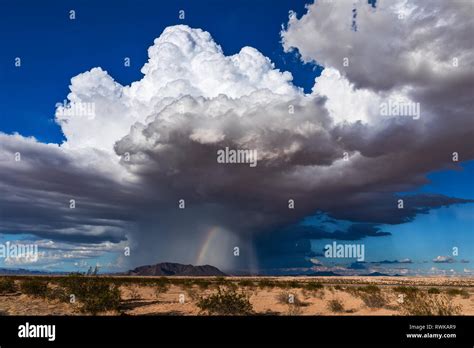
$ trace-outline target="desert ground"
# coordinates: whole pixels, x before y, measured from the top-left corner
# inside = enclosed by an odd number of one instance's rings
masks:
[[[0,315],[319,315],[348,315],[352,316],[375,315],[474,315],[474,278],[434,277],[141,277],[119,276],[91,276],[73,275],[69,276],[0,276]]]

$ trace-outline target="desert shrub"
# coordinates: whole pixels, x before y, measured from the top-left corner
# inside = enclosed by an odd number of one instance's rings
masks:
[[[413,296],[419,292],[419,289],[415,287],[398,286],[393,289],[396,292],[401,293],[408,296]]]
[[[288,292],[280,292],[276,297],[278,303],[283,304],[288,304],[286,305],[301,307],[306,306],[309,304],[300,300],[298,296],[296,294],[292,294]]]
[[[253,308],[247,296],[242,293],[238,293],[234,290],[223,290],[218,288],[217,292],[205,298],[201,297],[197,304],[198,308],[200,308],[201,312],[218,315],[247,315],[252,314]]]
[[[166,293],[169,289],[171,284],[170,280],[164,277],[161,277],[156,281],[155,286],[155,293],[157,296],[162,293]]]
[[[464,298],[469,298],[469,294],[466,290],[462,289],[451,288],[446,291],[447,296],[448,295],[451,296],[455,296],[459,295],[463,297]]]
[[[212,283],[208,280],[204,279],[198,279],[200,280],[195,280],[194,284],[196,284],[200,289],[205,290],[203,289],[208,289],[211,284]]]
[[[381,291],[379,287],[375,285],[369,285],[365,286],[362,286],[357,288],[358,291],[361,292],[367,293],[371,294],[380,293],[380,290]]]
[[[136,300],[140,299],[139,288],[137,285],[132,285],[128,288],[130,297],[132,300]]]
[[[387,302],[386,298],[379,292],[361,292],[363,293],[359,293],[359,296],[363,301],[366,306],[370,308],[380,308],[384,306]]]
[[[227,285],[227,279],[223,276],[216,276],[213,281],[214,285],[218,287],[220,286]]]
[[[20,289],[22,293],[36,297],[40,297],[44,298],[47,297],[48,287],[47,281],[43,281],[39,279],[24,279],[20,284]]]
[[[301,315],[303,311],[302,310],[301,306],[289,305],[288,308],[288,315],[293,316]]]
[[[383,295],[380,288],[375,285],[366,285],[368,286],[352,287],[347,288],[347,291],[355,296],[361,298],[365,305],[370,308],[379,308],[384,306],[387,302],[386,298]]]
[[[342,291],[343,290],[342,286],[338,285],[335,285],[334,288],[335,290]],[[321,287],[323,287],[322,284]]]
[[[65,289],[59,286],[54,286],[56,287],[48,288],[46,296],[48,299],[57,300],[64,302],[66,302],[70,300],[70,299]]]
[[[63,283],[67,292],[68,300],[70,295],[74,295],[77,300],[82,303],[81,311],[87,313],[96,314],[99,312],[110,310],[117,310],[119,307],[121,299],[120,291],[118,285],[112,284],[108,280],[95,277],[87,277],[80,275],[71,275]]]
[[[298,281],[292,280],[293,281],[283,282],[282,281],[281,285],[286,288],[298,288],[300,287],[300,283]]]
[[[446,315],[455,315],[460,313],[461,307],[453,304],[452,303],[449,298],[443,295],[430,295],[419,292],[413,292],[405,297],[403,301],[400,305],[401,312],[405,315],[424,316],[432,316],[437,315],[441,316]]]
[[[254,281],[247,279],[243,279],[239,281],[239,285],[243,287],[254,287],[255,285]]]
[[[309,281],[311,282],[306,283],[304,287],[306,289],[311,291],[320,290],[324,288],[324,287],[321,283],[317,282]]]
[[[120,304],[121,296],[118,286],[108,284],[108,283],[100,281],[94,279],[94,281],[88,281],[84,283],[86,289],[84,290],[79,298],[83,305],[81,309],[83,312],[87,312],[92,314],[96,314],[99,312],[110,310],[117,310]]]
[[[270,288],[271,289],[275,287],[276,286],[275,282],[268,279],[261,279],[258,284],[258,287],[262,289],[266,288]]]
[[[190,298],[194,301],[200,300],[198,299],[200,298],[198,292],[198,291],[191,287],[191,288],[186,289],[186,292],[189,298]]]
[[[17,291],[17,287],[13,279],[9,277],[4,277],[0,279],[0,294],[2,294],[13,293]]]
[[[328,302],[328,307],[330,311],[337,313],[342,312],[344,311],[344,307],[341,301],[337,299],[333,299]]]

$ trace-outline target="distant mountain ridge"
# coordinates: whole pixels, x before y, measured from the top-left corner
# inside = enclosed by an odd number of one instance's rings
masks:
[[[32,270],[24,269],[20,268],[16,269],[0,268],[0,275],[43,275],[64,274],[68,274],[65,272],[52,272],[37,270]]]
[[[221,271],[217,268],[210,265],[206,265],[194,266],[190,264],[186,265],[177,263],[164,262],[166,263],[160,263],[153,265],[147,265],[141,266],[127,272],[126,273],[127,275],[138,276],[226,276],[226,274]]]

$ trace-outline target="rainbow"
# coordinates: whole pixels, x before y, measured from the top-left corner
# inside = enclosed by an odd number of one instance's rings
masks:
[[[218,234],[220,228],[216,227],[212,227],[207,233],[207,234],[201,247],[196,260],[195,265],[201,265],[204,263],[204,259],[207,254],[209,247]]]

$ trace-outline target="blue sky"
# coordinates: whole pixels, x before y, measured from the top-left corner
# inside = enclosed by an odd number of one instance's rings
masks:
[[[0,39],[2,43],[0,54],[0,79],[5,86],[10,86],[0,97],[0,129],[7,133],[19,132],[26,136],[35,136],[39,141],[60,143],[63,139],[60,127],[54,123],[55,104],[63,101],[69,92],[68,87],[71,77],[97,66],[107,71],[121,84],[128,84],[143,77],[140,70],[148,58],[146,50],[168,25],[185,24],[209,31],[222,47],[226,55],[237,53],[244,46],[254,46],[274,62],[277,68],[290,71],[293,75],[295,84],[309,92],[321,69],[311,64],[302,64],[294,54],[284,54],[279,35],[281,25],[287,21],[290,8],[300,14],[304,12],[305,1],[293,0],[290,7],[287,1],[274,1],[270,7],[266,1],[243,0],[236,2],[230,7],[220,0],[156,2],[142,0],[134,1],[132,7],[129,1],[99,2],[90,0],[80,1],[48,1],[48,6],[26,0],[14,1],[2,1],[2,20],[0,24]],[[22,69],[16,69],[13,64],[15,57],[22,57]],[[68,15],[71,9],[76,10],[76,20],[70,21]],[[124,67],[123,57],[131,57],[131,67]],[[185,11],[185,20],[180,20],[177,15],[181,9]]]
[[[66,98],[71,77],[99,65],[124,86],[143,77],[139,70],[148,59],[146,50],[168,25],[183,24],[209,31],[226,55],[236,54],[244,46],[253,46],[273,61],[277,69],[291,72],[294,78],[293,83],[309,94],[316,78],[323,69],[315,64],[303,64],[295,52],[284,53],[279,32],[288,20],[288,10],[295,10],[299,15],[305,12],[305,0],[272,1],[246,0],[233,2],[231,7],[226,1],[134,1],[132,6],[130,1],[48,1],[48,7],[33,1],[18,0],[0,2],[0,77],[2,92],[0,96],[0,131],[9,134],[18,133],[24,136],[32,136],[44,143],[60,143],[65,139],[60,128],[54,121],[55,104]],[[368,247],[367,261],[398,260],[409,258],[413,263],[401,266],[425,271],[435,267],[444,270],[454,269],[460,273],[472,266],[474,251],[474,205],[470,203],[440,208],[418,216],[411,222],[398,225],[383,225],[382,230],[392,234],[384,237],[366,237],[363,241]],[[429,173],[430,182],[409,193],[433,193],[465,199],[474,199],[474,161],[462,163],[462,170],[445,170]],[[437,256],[451,256],[452,247],[459,247],[460,253],[455,263],[432,263]],[[110,253],[90,260],[88,264],[114,262],[117,253]],[[35,238],[30,235],[3,235],[3,241]],[[317,252],[328,240],[315,240],[312,249]],[[21,57],[22,69],[14,67],[14,57]],[[75,270],[74,261],[57,267]],[[70,9],[76,10],[76,19],[72,22],[68,17]],[[125,67],[122,60],[126,57],[131,57],[131,67]],[[178,19],[178,10],[184,10],[186,19]],[[470,263],[460,263],[461,258]]]

